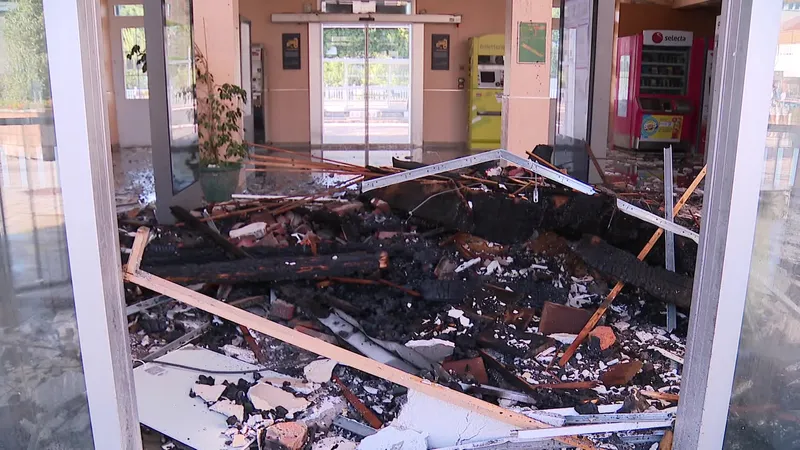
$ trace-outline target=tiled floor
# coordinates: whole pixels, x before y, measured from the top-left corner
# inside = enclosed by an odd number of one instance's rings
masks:
[[[152,150],[148,148],[125,148],[112,150],[117,205],[139,202],[148,203],[155,200],[155,189],[152,166]],[[339,147],[335,149],[293,149],[297,154],[314,156],[359,165],[392,166],[392,157],[431,164],[466,155],[467,151],[461,148],[428,147],[421,149],[404,149],[397,146],[387,146],[374,148],[353,150]],[[255,194],[279,194],[296,195],[309,193],[330,184],[329,174],[319,173],[307,174],[279,172],[252,174],[248,175],[247,192]]]

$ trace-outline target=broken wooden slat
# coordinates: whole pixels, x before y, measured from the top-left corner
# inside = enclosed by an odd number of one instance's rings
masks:
[[[659,400],[675,403],[677,403],[680,397],[679,394],[663,393],[655,391],[647,391],[643,390],[639,392],[643,396],[650,399]]]
[[[565,352],[559,361],[559,365],[563,367],[575,354],[578,348],[587,337],[603,316],[608,308],[624,287],[624,283],[619,281],[608,295],[604,301],[581,331],[575,340]],[[704,178],[707,172],[707,165],[700,172],[675,205],[673,209],[673,215],[677,215],[700,183]],[[661,227],[655,231],[650,240],[641,251],[637,257],[640,260],[644,260],[664,232]]]
[[[672,430],[667,430],[664,435],[658,446],[658,450],[672,450],[673,444],[674,435]]]
[[[202,222],[188,211],[180,206],[172,206],[170,209],[172,214],[180,221],[201,233],[220,247],[233,258],[250,258],[249,254],[226,239],[217,232],[212,229],[208,224]]]
[[[372,427],[378,429],[382,428],[383,424],[373,411],[366,406],[336,375],[332,375],[332,380],[337,384],[345,398],[358,412],[367,423]]]
[[[369,273],[378,271],[380,267],[380,255],[360,252],[346,254],[317,256],[277,257],[216,262],[201,264],[188,264],[153,267],[148,271],[171,281],[188,284],[203,282],[221,284],[233,284],[247,282],[261,282],[318,279],[347,276],[357,273]]]
[[[124,269],[125,272],[134,273],[139,270],[142,258],[146,247],[149,241],[150,231],[148,227],[140,227],[137,231],[129,258],[127,264]]]

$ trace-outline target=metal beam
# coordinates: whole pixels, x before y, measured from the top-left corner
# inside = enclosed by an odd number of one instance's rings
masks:
[[[665,230],[691,239],[698,244],[699,241],[699,234],[677,224],[670,222],[663,218],[617,198],[617,207],[622,212],[657,226]]]
[[[416,24],[460,24],[462,20],[462,15],[442,14],[413,14],[409,15],[387,14],[376,13],[372,14],[320,13],[276,13],[271,15],[271,19],[273,23],[362,23],[366,22],[371,23],[399,23],[397,22]]]
[[[403,172],[382,177],[372,180],[361,182],[362,192],[366,192],[388,186],[429,176],[492,161],[502,160],[525,168],[550,180],[566,186],[588,195],[593,195],[597,192],[593,187],[550,168],[542,165],[535,161],[531,161],[501,149],[464,157]]]

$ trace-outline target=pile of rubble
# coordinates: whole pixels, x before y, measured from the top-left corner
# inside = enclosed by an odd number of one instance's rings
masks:
[[[646,448],[668,438],[679,391],[697,245],[691,239],[675,236],[676,272],[664,270],[664,240],[655,246],[647,259],[635,257],[658,227],[618,212],[613,194],[600,192],[591,197],[548,182],[525,170],[487,166],[430,176],[362,193],[340,187],[317,196],[296,198],[250,197],[190,212],[174,207],[177,226],[157,225],[148,209],[120,216],[123,263],[138,252],[134,240],[139,225],[153,228],[139,267],[150,276],[178,284],[314,338],[364,356],[376,362],[525,415],[554,428],[514,432],[515,427],[495,421],[482,432],[468,413],[461,426],[447,403],[349,367],[277,339],[152,292],[134,283],[126,283],[132,350],[138,364],[171,366],[163,356],[188,343],[252,365],[239,378],[221,382],[208,367],[191,367],[193,383],[181,394],[221,415],[227,448],[383,449],[400,440],[405,448],[492,448],[490,439],[544,446],[548,439],[576,435],[587,437],[583,448]],[[679,310],[677,328],[667,331],[665,303],[675,304]],[[627,283],[625,287],[606,311],[602,305],[616,282]],[[591,317],[600,306],[605,313],[595,327]],[[678,217],[676,223],[694,229],[695,221]],[[438,413],[453,418],[435,423]],[[423,409],[431,419],[412,412]]]

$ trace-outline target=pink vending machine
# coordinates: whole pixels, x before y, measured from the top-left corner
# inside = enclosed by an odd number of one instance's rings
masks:
[[[646,30],[638,35],[618,38],[617,85],[615,91],[614,143],[616,148],[642,150],[662,150],[665,145],[673,145],[674,151],[688,151],[697,147],[707,47],[706,39],[694,38],[692,31]]]

